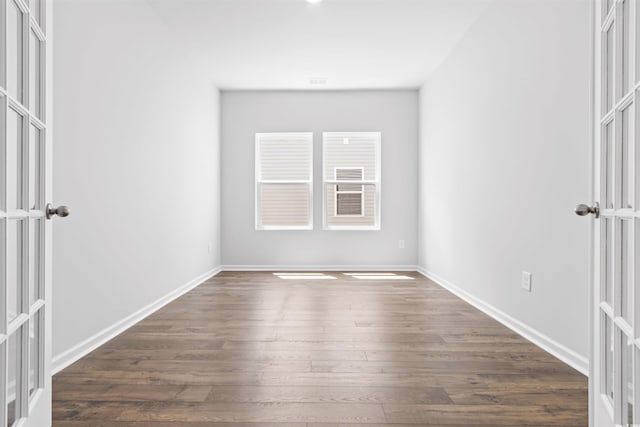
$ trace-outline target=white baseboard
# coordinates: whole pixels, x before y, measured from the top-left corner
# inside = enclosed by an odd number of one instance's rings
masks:
[[[416,265],[222,265],[222,271],[308,271],[352,271],[356,272],[363,271],[417,271]]]
[[[178,288],[132,314],[99,332],[64,352],[54,357],[52,361],[52,374],[55,374],[62,370],[113,338],[174,300],[193,289],[215,275],[222,271],[221,267],[217,267],[195,278]]]
[[[496,320],[541,348],[564,362],[586,376],[588,376],[589,370],[589,362],[587,358],[566,347],[542,333],[518,320],[467,292],[459,287],[431,272],[419,266],[417,271],[440,286],[454,294],[481,311]]]

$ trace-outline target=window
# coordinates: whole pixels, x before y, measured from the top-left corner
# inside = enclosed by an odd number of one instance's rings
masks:
[[[357,184],[335,184],[335,196],[334,200],[335,216],[343,217],[364,216],[364,186]],[[360,168],[335,168],[335,176],[334,178],[337,182],[342,181],[362,181],[364,170],[361,166]]]
[[[332,132],[323,134],[324,228],[334,230],[380,230],[380,174],[381,134],[376,132]]]
[[[256,137],[256,150],[255,155],[256,169],[255,174],[256,180],[255,195],[256,199],[255,226],[257,230],[305,230],[313,228],[312,206],[313,160],[313,133],[258,133]]]

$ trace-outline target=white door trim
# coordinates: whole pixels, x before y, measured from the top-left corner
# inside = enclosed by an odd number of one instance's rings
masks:
[[[589,74],[590,88],[589,99],[590,101],[588,122],[589,126],[588,132],[590,148],[589,153],[588,183],[590,196],[589,205],[593,206],[595,201],[594,197],[595,193],[595,151],[597,146],[596,139],[596,132],[595,125],[600,122],[596,117],[597,112],[596,105],[596,37],[600,34],[595,30],[596,10],[596,0],[590,0],[589,25],[590,46],[589,55],[589,61],[590,65]],[[594,360],[595,354],[593,342],[593,338],[595,333],[594,324],[595,319],[593,307],[594,303],[595,286],[594,275],[595,255],[594,251],[595,239],[595,225],[591,224],[589,228],[589,254],[590,264],[588,270],[588,290],[589,294],[588,299],[588,327],[589,331],[588,336],[588,381],[589,385],[588,396],[589,427],[595,427],[594,420],[594,414],[595,392],[594,388],[595,368]]]

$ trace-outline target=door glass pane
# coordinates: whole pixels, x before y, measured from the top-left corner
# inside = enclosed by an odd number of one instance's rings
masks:
[[[604,67],[603,72],[602,98],[603,102],[603,115],[608,113],[611,109],[613,105],[614,93],[614,76],[613,72],[614,68],[614,61],[615,57],[614,52],[615,28],[615,22],[610,25],[608,30],[603,35],[603,43],[602,43]]]
[[[625,0],[622,7],[623,14],[621,23],[623,35],[622,36],[622,52],[623,52],[621,60],[622,72],[622,88],[621,95],[625,96],[632,86],[632,78],[630,65],[632,56],[631,55],[631,45],[630,41],[631,29],[630,24],[631,20],[630,11],[631,0]]]
[[[8,344],[8,367],[7,400],[7,409],[8,421],[7,426],[12,426],[17,419],[17,407],[16,403],[18,384],[17,385],[18,379],[19,357],[18,350],[19,350],[18,343],[19,332],[16,332],[9,337]]]
[[[633,350],[634,355],[633,376],[633,381],[635,386],[633,393],[633,408],[628,408],[633,410],[633,420],[634,424],[640,424],[640,347],[636,346]]]
[[[40,185],[42,149],[40,141],[40,131],[36,126],[30,125],[29,144],[29,209],[40,209]]]
[[[622,420],[623,424],[630,425],[634,425],[634,418],[633,414],[634,408],[634,346],[623,333],[622,342],[623,347],[622,362],[622,371],[623,377],[622,382],[623,398],[621,403],[623,407],[622,410]]]
[[[603,343],[602,347],[603,351],[603,373],[602,377],[604,382],[602,389],[613,404],[614,390],[614,362],[613,358],[614,352],[614,337],[612,327],[612,321],[604,312],[602,316],[604,323]]]
[[[20,198],[21,192],[21,175],[22,153],[22,131],[23,117],[9,107],[7,117],[7,161],[8,183],[7,181],[8,210],[10,211],[21,208]]]
[[[634,224],[634,229],[633,233],[634,237],[634,263],[630,288],[627,309],[630,315],[634,329],[635,337],[640,344],[640,218],[636,218]]]
[[[42,310],[39,311],[33,315],[30,323],[29,338],[29,396],[32,396],[35,391],[40,387],[39,382],[41,354],[41,320]]]
[[[636,82],[640,81],[640,31],[636,30],[635,35],[636,65]],[[635,20],[637,26],[640,22],[640,9],[638,6],[636,1],[636,7]]]
[[[627,94],[633,85],[633,78],[631,74],[631,2],[635,0],[625,0],[622,6],[622,56],[621,60],[622,72],[622,90],[621,95],[623,96]]]
[[[631,326],[632,322],[631,316],[632,314],[632,288],[633,284],[631,276],[631,258],[633,239],[632,240],[631,220],[619,220],[619,225],[620,229],[618,235],[620,243],[617,248],[619,252],[618,256],[620,271],[620,281],[619,286],[621,310],[622,318],[623,316]]]
[[[42,13],[42,0],[30,0],[30,8],[31,14],[35,19],[38,24],[42,27],[42,21],[41,23]]]
[[[614,122],[612,121],[604,125],[602,138],[601,169],[602,169],[601,196],[601,200],[603,200],[603,205],[605,209],[609,209],[613,208],[614,166],[615,157],[614,154]]]
[[[614,0],[603,0],[602,3],[603,8],[602,15],[606,18],[610,11],[612,6],[616,3],[615,2]]]
[[[21,221],[17,220],[8,220],[7,225],[8,250],[7,259],[8,287],[7,291],[8,299],[8,321],[10,322],[16,318],[20,312],[20,295],[22,276],[20,267],[21,263]]]
[[[604,253],[602,271],[602,293],[601,298],[610,305],[612,305],[613,285],[613,274],[614,274],[612,253],[614,241],[613,219],[602,217],[603,225],[601,229],[602,235],[601,241],[602,251]]]
[[[29,101],[30,110],[36,117],[41,118],[41,92],[40,75],[41,71],[40,56],[40,52],[41,44],[38,38],[34,32],[30,30],[30,63],[29,75],[30,87],[29,85],[30,95],[30,103]]]
[[[603,23],[607,16],[613,4],[614,4],[614,0],[602,0],[602,13],[601,13]]]
[[[7,81],[7,87],[9,95],[20,102],[23,102],[23,72],[22,68],[23,62],[23,45],[22,41],[23,27],[23,15],[15,2],[11,0],[7,2],[8,23],[7,44],[7,64],[8,68]]]
[[[620,178],[619,192],[620,208],[630,208],[632,207],[631,203],[630,184],[632,178],[631,173],[631,168],[632,160],[629,154],[629,148],[631,141],[632,112],[633,106],[629,106],[621,113],[621,127],[622,131],[621,136],[621,145],[620,149],[621,153],[619,180]]]
[[[30,219],[29,242],[29,306],[31,307],[41,296],[41,279],[42,275],[40,267],[42,250],[41,241],[43,234],[43,219]]]

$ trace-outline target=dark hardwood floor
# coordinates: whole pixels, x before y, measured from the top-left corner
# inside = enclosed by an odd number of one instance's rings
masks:
[[[587,427],[587,378],[454,296],[416,273],[396,273],[409,276],[412,280],[360,279],[340,273],[324,273],[338,279],[282,279],[271,273],[224,273],[219,274],[88,355],[54,377],[53,406],[54,427],[193,427],[216,426],[290,427],[407,426],[544,426]]]

